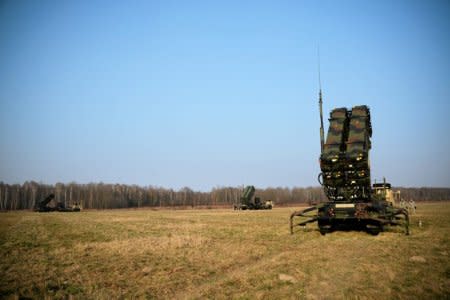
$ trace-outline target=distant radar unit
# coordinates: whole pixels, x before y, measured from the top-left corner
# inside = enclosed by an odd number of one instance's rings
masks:
[[[248,210],[246,209],[253,210],[268,209],[272,209],[273,205],[273,201],[269,200],[268,200],[263,203],[259,197],[255,197],[255,192],[256,190],[254,186],[247,186],[243,191],[243,193],[238,204],[234,204],[234,209],[237,210]]]

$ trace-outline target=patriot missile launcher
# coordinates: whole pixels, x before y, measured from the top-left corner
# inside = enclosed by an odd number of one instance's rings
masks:
[[[355,106],[351,109],[343,108],[336,108],[331,111],[329,120],[330,124],[327,133],[326,141],[324,141],[324,134],[322,108],[322,94],[320,90],[319,95],[321,148],[320,163],[321,172],[318,179],[323,188],[328,201],[300,211],[293,212],[290,217],[290,225],[292,234],[295,226],[304,226],[308,223],[318,222],[319,229],[322,234],[341,229],[354,229],[365,230],[376,235],[388,226],[400,225],[405,227],[405,233],[409,235],[409,218],[408,211],[403,208],[396,208],[388,196],[392,194],[389,183],[371,185],[369,154],[371,147],[372,125],[371,127],[370,109],[365,105]],[[300,219],[300,223],[294,224],[294,220]]]
[[[38,212],[51,212],[55,211],[62,212],[78,212],[82,209],[78,203],[75,204],[71,207],[67,207],[61,202],[57,202],[56,205],[50,206],[50,202],[55,199],[55,195],[51,192],[45,199],[38,202],[34,210]]]

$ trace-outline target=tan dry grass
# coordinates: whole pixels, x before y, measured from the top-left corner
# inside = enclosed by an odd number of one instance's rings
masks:
[[[336,232],[323,236],[312,226],[291,236],[288,227],[289,214],[294,208],[278,208],[271,211],[193,210],[172,211],[128,210],[92,211],[68,214],[60,213],[41,214],[29,212],[4,213],[0,217],[0,293],[4,297],[65,298],[70,297],[83,299],[106,298],[154,298],[187,299],[210,298],[302,299],[387,298],[444,298],[450,295],[449,231],[450,227],[450,203],[419,205],[418,213],[412,217],[412,236],[407,236],[393,232],[385,232],[375,237],[363,232]],[[417,227],[420,219],[423,226]]]

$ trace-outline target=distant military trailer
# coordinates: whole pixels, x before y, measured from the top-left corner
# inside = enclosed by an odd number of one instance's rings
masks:
[[[343,108],[338,108],[331,111],[329,120],[330,124],[325,142],[324,137],[322,110],[322,95],[320,91],[319,95],[321,148],[319,181],[322,186],[329,202],[319,204],[301,211],[297,211],[291,214],[290,220],[291,234],[295,226],[304,226],[309,223],[318,221],[319,230],[323,234],[342,228],[361,229],[377,234],[388,225],[404,225],[406,234],[409,234],[409,216],[406,209],[394,207],[394,197],[389,183],[375,184],[371,186],[369,155],[371,144],[372,128],[369,108],[365,105],[355,106],[351,109]],[[294,219],[300,218],[301,222],[294,225]]]
[[[38,203],[35,209],[35,211],[42,212],[50,212],[54,211],[63,212],[79,212],[81,209],[79,204],[78,203],[74,205],[71,207],[67,207],[61,202],[57,202],[55,206],[51,206],[49,205],[52,200],[55,199],[55,194],[51,193],[43,200],[39,202]]]
[[[240,202],[239,203],[234,205],[234,209],[236,210],[240,210],[240,209],[244,210],[248,209],[251,210],[268,209],[272,209],[274,203],[270,200],[268,200],[263,203],[259,197],[255,197],[255,192],[256,190],[254,186],[248,186],[243,190],[243,194],[240,198]]]
[[[54,211],[54,208],[49,206],[48,204],[55,198],[55,194],[51,193],[44,199],[40,201],[37,205],[35,209],[35,211],[44,212]]]

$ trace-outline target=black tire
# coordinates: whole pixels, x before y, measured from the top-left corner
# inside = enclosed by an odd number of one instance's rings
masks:
[[[327,222],[322,221],[318,221],[319,231],[321,235],[324,235],[331,232],[332,230],[332,225]]]
[[[372,235],[376,236],[381,232],[383,231],[383,227],[380,225],[370,225],[366,226],[366,228],[367,232],[371,234]]]

